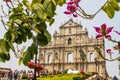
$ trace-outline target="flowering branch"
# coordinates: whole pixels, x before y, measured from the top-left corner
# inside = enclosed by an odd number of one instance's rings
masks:
[[[68,11],[63,12],[68,15],[71,14],[73,14],[74,17],[77,17],[77,15],[85,19],[93,19],[102,9],[102,7],[95,13],[92,15],[88,14],[80,7],[78,3],[82,0],[71,0],[71,1],[67,3],[67,9]],[[108,1],[107,0],[103,6],[107,4]]]
[[[104,39],[105,38],[112,42],[114,42],[118,44],[118,46],[117,44],[114,48],[113,46],[114,49],[119,51],[119,55],[120,53],[120,41],[113,40],[110,34],[111,31],[112,33],[112,29],[115,27],[107,27],[107,25],[105,23],[100,26],[102,27],[94,27],[96,32],[98,33],[96,37],[98,39],[99,38],[103,38]],[[111,52],[111,49],[107,49],[106,51],[110,56],[111,59],[107,59],[107,58],[103,56],[100,50],[100,48],[96,47],[94,48],[104,60],[112,61],[117,60],[120,58],[120,56],[114,59],[112,59],[112,53],[114,52]]]
[[[82,0],[70,0],[67,4],[67,11],[63,12],[68,15],[73,14],[73,17],[75,17],[79,16],[85,19],[90,19],[91,20],[102,10],[107,13],[107,15],[111,18],[113,18],[114,14],[115,11],[119,11],[120,9],[119,10],[119,5],[118,3],[119,1],[114,0],[116,1],[111,0],[107,0],[103,5],[103,7],[102,5],[100,9],[98,9],[98,11],[96,13],[92,14],[88,14],[80,7],[79,2]],[[113,10],[109,9],[112,7]]]
[[[95,47],[94,48],[97,52],[102,58],[103,59],[109,61],[114,61],[120,59],[120,56],[114,59],[110,58],[112,59],[109,59],[103,56],[100,49],[101,48]],[[119,51],[119,53],[120,53],[120,52]]]

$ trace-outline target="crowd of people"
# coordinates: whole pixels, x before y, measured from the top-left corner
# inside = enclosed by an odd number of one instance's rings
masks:
[[[0,72],[0,80],[22,80],[23,76],[26,76],[27,78],[27,80],[33,80],[34,76],[34,74],[32,70],[26,70],[28,71],[24,70],[19,70],[21,71],[17,70],[13,70],[15,71],[9,70],[9,72],[5,72],[1,74]],[[44,70],[43,70],[37,75],[40,77],[44,77],[42,76],[53,74],[53,75],[60,74],[68,74],[66,73],[70,70],[66,70],[62,72],[54,70],[53,71],[49,71],[46,69]],[[110,79],[110,77],[106,79],[104,78],[96,78],[94,79],[94,76],[97,77],[95,75],[93,76],[92,76],[88,79],[85,80],[89,80],[119,80],[115,75],[112,79],[112,76]],[[93,79],[90,79],[91,78]]]
[[[31,70],[25,71],[27,70],[19,70],[21,71],[15,70],[16,71],[9,70],[11,71],[0,74],[0,80],[21,80],[23,76],[27,76],[27,78],[28,80],[32,80],[33,76],[33,71]]]

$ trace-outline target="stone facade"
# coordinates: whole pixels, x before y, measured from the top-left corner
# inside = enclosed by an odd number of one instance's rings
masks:
[[[50,71],[57,70],[61,71],[69,69],[79,70],[84,70],[86,72],[96,72],[102,75],[102,74],[106,73],[106,64],[105,60],[102,59],[99,55],[94,48],[94,46],[101,45],[103,46],[104,45],[104,41],[101,39],[90,38],[88,37],[88,33],[87,29],[84,29],[83,31],[82,25],[75,22],[71,19],[64,24],[59,27],[60,31],[59,32],[55,31],[55,33],[53,35],[53,39],[47,46],[43,47],[39,47],[38,62],[40,65],[44,66],[44,68]],[[105,56],[104,52],[104,48],[101,48],[102,55]]]

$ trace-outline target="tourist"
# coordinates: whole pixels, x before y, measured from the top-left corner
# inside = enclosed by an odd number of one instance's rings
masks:
[[[21,80],[23,75],[23,71],[20,71],[19,78],[19,80]]]
[[[10,72],[8,74],[8,80],[12,80],[12,76],[13,74],[11,69]]]
[[[27,73],[28,79],[28,80],[32,80],[33,78],[33,72],[30,70],[29,69]]]
[[[118,80],[118,79],[115,75],[112,80]]]
[[[18,71],[16,69],[14,72],[14,80],[17,80],[18,78]]]

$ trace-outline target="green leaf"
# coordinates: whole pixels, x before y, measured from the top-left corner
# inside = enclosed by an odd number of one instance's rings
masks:
[[[21,65],[22,63],[22,57],[20,57],[18,61],[18,65]]]
[[[8,26],[12,26],[12,24],[9,20],[8,22],[6,22],[7,27]]]
[[[118,2],[120,2],[120,0],[115,0]]]
[[[31,10],[31,6],[30,2],[27,1],[29,0],[23,0],[22,2],[27,8]]]
[[[52,25],[54,23],[54,19],[48,19],[50,20],[49,23],[50,21],[49,25]]]
[[[61,6],[66,3],[66,0],[55,0],[56,4],[60,5]]]
[[[41,34],[41,32],[46,31],[47,27],[46,23],[44,22],[40,22],[42,23],[38,24],[33,28],[35,32]]]
[[[32,60],[33,59],[35,54],[37,54],[37,46],[34,44],[33,44],[29,47],[28,48],[26,51],[26,52],[23,53],[23,57],[22,60],[24,65],[27,65],[28,61]]]
[[[8,41],[8,43],[13,52],[15,52],[15,49],[12,43]]]
[[[114,9],[111,4],[107,3],[109,4],[105,4],[107,5],[103,6],[103,8],[102,8],[104,12],[105,10],[106,14],[110,17],[108,18],[113,18],[115,13]]]
[[[55,14],[56,6],[53,2],[52,0],[45,0],[43,6],[45,7],[47,14],[49,17],[53,17]]]
[[[17,31],[11,32],[9,29],[8,32],[5,33],[4,38],[5,40],[10,42],[14,43],[15,41],[18,37]]]
[[[44,46],[48,44],[48,43],[51,39],[51,38],[50,34],[46,31],[45,30],[42,34],[38,34],[37,37],[38,43],[42,46]]]
[[[22,4],[20,3],[19,2],[18,7],[14,8],[13,7],[13,12],[16,13],[20,13],[21,15],[21,11],[22,13],[24,9]]]
[[[44,35],[45,35],[49,43],[50,40],[51,42],[51,37],[50,33],[46,30],[45,32],[44,30]]]
[[[36,25],[36,28],[41,32],[47,29],[47,26],[45,22],[41,22],[40,24]]]
[[[47,18],[47,14],[42,4],[39,4],[37,3],[33,5],[33,10],[38,17],[43,20],[45,20]]]
[[[5,53],[7,56],[9,53],[10,47],[7,41],[3,40],[5,39],[0,39],[0,48],[2,49],[3,53]]]
[[[22,22],[20,19],[15,19],[14,21],[15,23],[20,25]]]
[[[8,43],[8,42],[3,39],[0,39],[0,44],[1,42],[0,49],[0,61],[5,62],[6,60],[10,60],[10,56],[9,51],[10,51],[10,47]]]
[[[28,39],[31,39],[33,36],[32,31],[31,33],[30,29],[28,29],[27,32]]]
[[[4,38],[6,41],[10,41],[11,39],[11,31],[9,30],[5,33]]]
[[[39,3],[43,0],[32,0],[32,5],[34,5],[35,3]]]
[[[9,41],[13,43],[15,41],[16,37],[14,33],[11,33],[11,41]]]
[[[41,31],[36,27],[34,27],[33,30],[37,33],[41,33]]]
[[[22,37],[21,39],[22,36],[18,34],[18,38],[14,41],[18,44],[21,44],[22,42]]]
[[[30,48],[31,53],[33,54],[37,54],[37,46],[39,45],[33,44],[32,44]]]
[[[6,54],[0,52],[0,62],[5,62],[6,60]]]
[[[23,59],[22,60],[24,65],[27,65],[28,61],[32,60],[31,59],[31,58],[30,54],[31,55],[30,51],[27,51],[23,53],[24,55],[23,54]]]
[[[110,2],[109,2],[116,11],[119,11],[120,9],[120,8],[117,1],[115,0],[110,0]]]

